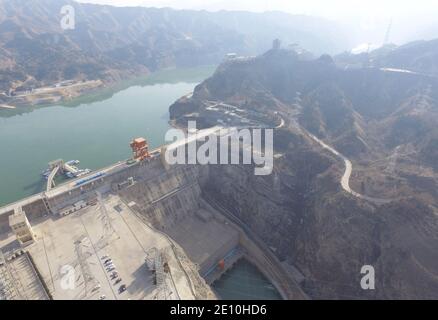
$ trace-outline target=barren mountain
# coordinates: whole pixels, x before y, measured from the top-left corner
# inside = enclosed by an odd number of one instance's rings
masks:
[[[232,169],[222,166],[213,169],[205,193],[221,202],[263,239],[284,263],[293,264],[304,276],[303,288],[310,296],[316,298],[438,298],[438,175],[436,170],[438,127],[438,80],[428,75],[369,67],[352,69],[340,67],[327,55],[317,59],[309,59],[293,51],[272,49],[262,56],[251,59],[235,59],[222,64],[213,76],[197,87],[192,97],[184,97],[170,107],[171,118],[181,126],[188,119],[197,120],[199,125],[204,127],[216,124],[240,125],[261,122],[275,126],[274,143],[277,156],[274,163],[274,174],[266,177],[257,177],[239,167]],[[366,264],[374,265],[376,272],[376,290],[367,292],[360,288],[360,267]],[[352,163],[352,172],[347,187],[341,183],[341,176],[348,173],[345,158]],[[341,155],[322,147],[319,139],[337,150]],[[418,58],[414,50],[409,62],[406,56],[406,64],[413,65]],[[234,115],[230,114],[230,106],[234,107]]]
[[[75,79],[114,81],[124,77],[141,74],[167,67],[215,64],[221,61],[226,53],[233,52],[240,54],[255,54],[265,51],[274,37],[282,37],[289,43],[298,43],[305,48],[318,52],[324,48],[334,51],[340,49],[330,44],[337,42],[341,47],[346,44],[330,36],[322,37],[323,31],[341,35],[337,30],[337,26],[325,20],[301,16],[294,16],[275,12],[264,14],[225,11],[214,13],[203,11],[181,11],[169,9],[139,8],[122,8],[78,3],[71,1],[43,0],[0,0],[0,90],[7,91],[11,86],[19,84],[29,88],[39,85],[52,84],[57,81]],[[60,25],[62,16],[60,10],[63,5],[72,5],[75,10],[75,28],[71,30],[63,30]]]

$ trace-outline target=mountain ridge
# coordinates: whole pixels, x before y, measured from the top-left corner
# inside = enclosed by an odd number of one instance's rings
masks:
[[[273,49],[253,59],[237,59],[223,63],[211,77],[197,86],[191,98],[183,97],[170,107],[171,120],[183,127],[187,120],[196,120],[198,126],[207,127],[214,125],[243,126],[260,122],[274,129],[274,174],[263,178],[254,177],[237,169],[214,168],[210,195],[225,204],[231,204],[228,209],[265,240],[281,260],[292,264],[304,274],[303,290],[312,298],[340,299],[352,297],[360,299],[430,299],[438,294],[438,281],[430,275],[438,274],[437,238],[438,226],[438,173],[436,168],[438,135],[438,80],[428,75],[387,70],[377,67],[343,68],[327,55],[313,60],[289,50]],[[364,292],[358,284],[360,267],[369,264],[374,265],[378,279],[375,291]],[[347,185],[353,192],[345,190],[343,179],[348,170],[346,158],[352,167]],[[334,150],[330,151],[310,137],[309,132]],[[266,195],[261,199],[255,191],[262,187]],[[234,106],[234,118],[229,111],[229,106]],[[220,104],[228,106],[221,111]]]
[[[276,36],[282,37],[289,42],[302,42],[303,46],[313,50],[333,49],[334,38],[330,36],[326,39],[316,35],[325,30],[332,30],[332,35],[337,28],[334,24],[321,19],[281,14],[285,21],[278,21],[279,12],[265,15],[243,12],[212,12],[136,7],[117,7],[78,3],[73,1],[65,1],[61,5],[72,5],[75,9],[75,30],[62,30],[60,26],[61,15],[60,10],[62,6],[55,0],[0,0],[0,92],[23,85],[27,87],[45,86],[64,80],[100,80],[111,82],[134,75],[141,75],[165,68],[174,67],[186,67],[220,63],[227,52],[235,52],[244,55],[256,54],[265,50]]]

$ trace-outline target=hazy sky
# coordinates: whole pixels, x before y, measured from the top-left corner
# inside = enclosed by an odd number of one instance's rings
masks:
[[[215,11],[223,9],[230,10],[240,10],[261,12],[274,10],[288,12],[294,14],[303,14],[328,18],[343,24],[346,29],[351,30],[358,44],[371,43],[380,45],[392,19],[392,24],[390,42],[400,44],[414,40],[438,38],[438,0],[77,0],[75,1],[123,6],[172,7],[178,9],[193,9],[197,10],[204,9],[211,11]]]
[[[394,17],[423,16],[425,15],[430,16],[438,14],[438,1],[434,0],[297,0],[189,0],[78,0],[81,2],[89,2],[122,6],[132,5],[133,6],[137,5],[157,7],[162,7],[167,6],[176,8],[218,10],[222,9],[235,10],[265,11],[270,10],[278,10],[292,13],[322,16],[333,19],[344,18],[349,16],[374,17]]]

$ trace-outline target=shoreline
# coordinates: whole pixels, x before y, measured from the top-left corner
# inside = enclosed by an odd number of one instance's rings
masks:
[[[6,105],[2,105],[6,109],[25,109],[44,106],[50,106],[59,103],[65,103],[73,100],[85,95],[90,94],[106,87],[106,83],[99,79],[99,80],[78,81],[68,86],[60,86],[57,84],[36,88],[31,91],[31,92],[19,94],[9,97],[10,98]]]
[[[44,117],[44,123],[49,122],[52,114],[57,119],[56,123],[62,118],[62,114],[72,115],[73,119],[79,119],[79,114],[90,115],[94,118],[99,112],[107,113],[104,107],[109,102],[108,119],[112,119],[118,111],[123,114],[124,123],[128,123],[134,114],[124,113],[125,110],[132,110],[150,118],[151,112],[154,118],[156,117],[160,128],[165,128],[163,133],[170,128],[168,113],[169,105],[182,96],[193,90],[194,86],[209,76],[213,70],[213,66],[207,67],[165,71],[132,80],[115,83],[116,86],[101,88],[92,95],[88,94],[66,104],[57,104],[50,109],[49,107],[34,107],[10,109],[0,109],[0,119],[14,132],[16,131],[14,123],[29,123],[31,128],[38,129],[40,125],[28,119]],[[7,187],[6,180],[1,185],[1,196],[0,207],[39,192],[43,190],[44,186],[38,173],[47,166],[48,161],[63,156],[55,150],[63,147],[46,146],[54,155],[49,157],[38,153],[40,165],[36,166],[33,161],[27,160],[34,169],[30,174],[23,174],[11,160],[3,159],[3,171],[10,181],[12,187]],[[121,91],[113,91],[114,89],[123,91],[125,87],[134,87],[134,96],[145,91],[153,93],[151,102],[161,106],[158,108],[151,106],[147,108],[133,107],[143,102],[136,100],[128,94],[127,98],[127,106],[123,105],[121,98],[117,98],[116,108],[110,101]],[[119,152],[132,137],[145,135],[144,128],[146,124],[152,129],[152,140],[161,141],[161,134],[162,129],[155,128],[155,122],[146,121],[145,123],[132,119],[138,129],[138,133],[133,133],[118,145],[114,152]],[[92,169],[102,168],[101,161],[104,167],[108,162],[97,160],[100,156],[96,155],[90,160],[92,164],[86,165]],[[47,138],[46,126],[52,127],[62,131],[61,136],[66,136],[64,127],[54,124],[45,124],[43,132],[35,135]],[[176,97],[172,99],[167,98],[167,86],[176,87],[177,94],[169,92]],[[85,161],[86,157],[84,158],[79,154],[69,155],[68,151],[63,150],[68,153],[64,158],[78,158]],[[5,134],[2,141],[7,145],[11,140]],[[85,108],[97,102],[97,109]],[[116,157],[115,162],[125,158],[127,153],[122,153],[122,158]],[[157,100],[155,93],[161,93],[164,97]],[[157,129],[160,134],[158,138],[153,135]],[[68,126],[73,125],[69,117]],[[26,118],[20,118],[19,115],[26,115]],[[84,142],[80,136],[78,141]],[[88,131],[95,130],[88,127]],[[167,101],[163,105],[162,100]],[[109,125],[101,125],[105,128]],[[37,152],[45,153],[45,150]],[[162,117],[165,111],[166,116]],[[75,130],[79,130],[76,126]]]
[[[176,67],[160,69],[160,70],[146,74],[131,77],[123,78],[117,81],[111,81],[107,82],[101,79],[95,80],[87,80],[86,83],[99,82],[99,86],[90,87],[74,96],[70,95],[57,95],[51,97],[53,101],[45,101],[37,102],[33,101],[29,103],[20,103],[12,106],[10,102],[3,104],[6,108],[1,108],[2,104],[0,104],[0,109],[19,111],[27,111],[36,108],[48,107],[58,105],[69,107],[79,105],[85,101],[99,99],[106,96],[110,97],[116,93],[132,86],[145,86],[156,82],[160,83],[162,81],[167,83],[169,81],[165,79],[167,73],[178,72],[184,73],[192,71],[203,71],[210,74],[213,73],[217,66],[215,65],[199,65],[201,66],[187,67]],[[69,88],[41,87],[34,90],[38,90],[35,95],[47,94],[47,88],[54,91],[58,90],[67,89]],[[178,74],[173,82],[177,83],[181,81],[186,81],[183,77],[179,78]],[[197,79],[196,72],[191,77]],[[79,86],[82,84],[80,83],[72,85],[75,86]],[[18,98],[22,98],[24,96],[17,96]],[[39,100],[36,98],[32,100]]]

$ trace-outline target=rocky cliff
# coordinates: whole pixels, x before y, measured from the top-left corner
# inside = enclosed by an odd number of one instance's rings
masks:
[[[219,201],[257,233],[281,260],[296,267],[305,277],[303,288],[312,298],[355,299],[399,299],[412,298],[436,299],[438,295],[438,229],[437,176],[433,158],[438,122],[436,101],[438,90],[436,79],[427,75],[380,70],[380,68],[363,68],[351,70],[340,68],[328,57],[312,60],[284,50],[272,50],[264,55],[250,60],[234,60],[221,65],[213,76],[197,87],[192,97],[177,101],[171,108],[171,117],[182,125],[188,114],[202,123],[209,124],[213,123],[212,108],[220,109],[221,103],[241,110],[241,119],[252,121],[254,115],[280,116],[283,121],[274,132],[275,157],[273,174],[265,177],[254,176],[252,168],[243,166],[211,166],[209,178],[202,187],[203,192]],[[343,190],[340,181],[346,167],[343,159],[324,148],[308,135],[309,131],[337,149],[353,162],[353,171],[349,183],[355,191],[365,193],[364,198]],[[376,271],[376,290],[366,291],[360,287],[361,269],[365,265],[373,265]],[[384,202],[369,201],[371,196],[389,199]],[[220,120],[226,124],[228,115]],[[221,115],[216,109],[214,115]]]
[[[266,177],[255,177],[251,169],[240,166],[217,166],[210,169],[210,177],[201,190],[222,203],[264,240],[281,261],[296,267],[304,276],[303,289],[313,299],[435,299],[438,295],[438,280],[437,276],[438,219],[432,210],[415,198],[405,199],[380,207],[376,207],[342,192],[338,183],[342,168],[337,161],[317,148],[313,150],[304,144],[301,148],[295,148],[276,162],[274,175]],[[361,268],[365,265],[372,265],[376,271],[376,291],[365,291],[360,288]]]

